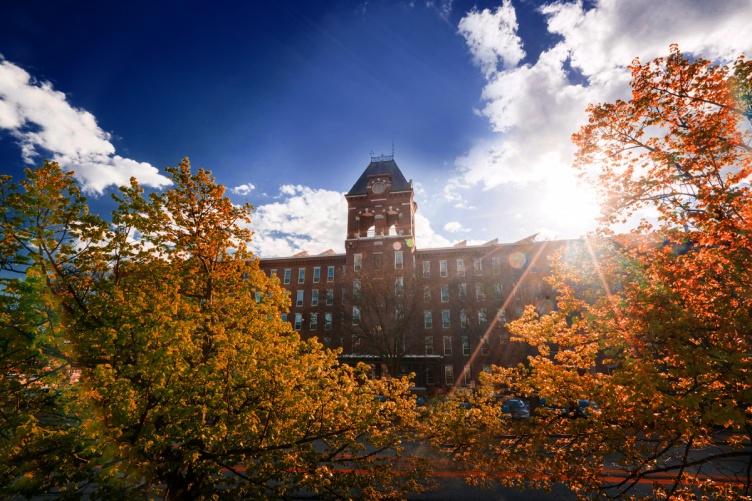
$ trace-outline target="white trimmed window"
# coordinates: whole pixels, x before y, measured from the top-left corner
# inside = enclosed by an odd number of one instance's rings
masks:
[[[426,336],[425,339],[425,355],[434,355],[434,341],[433,336]]]
[[[457,267],[457,272],[458,276],[463,277],[465,276],[465,271],[464,260],[462,259],[457,259],[456,263]]]
[[[444,355],[452,355],[452,340],[451,336],[444,336],[443,339],[443,347]]]
[[[331,330],[332,328],[332,313],[325,313],[325,330]]]
[[[444,368],[444,381],[446,385],[454,385],[453,365],[445,365]]]
[[[304,291],[299,289],[296,293],[296,306],[299,307],[303,306],[304,298]]]
[[[313,291],[312,289],[312,298],[311,305],[314,306],[318,306],[319,298],[319,291],[318,289],[314,289]]]
[[[440,263],[440,277],[447,277],[448,275],[447,261],[445,260],[441,260]]]
[[[404,264],[403,259],[403,252],[401,251],[396,251],[395,254],[395,269],[399,270],[403,269]]]
[[[422,266],[423,277],[426,278],[430,277],[430,270],[431,266],[430,265],[430,261],[423,261]]]
[[[464,356],[469,356],[470,354],[470,346],[469,337],[467,336],[462,336],[461,340],[462,344],[462,351]]]
[[[295,322],[294,327],[296,331],[300,331],[302,327],[302,314],[300,313],[296,313],[295,316]]]
[[[430,311],[424,311],[424,326],[427,330],[432,328],[432,312]]]
[[[310,316],[310,320],[309,329],[312,330],[317,330],[317,314],[315,313],[311,313]]]
[[[450,318],[450,310],[442,310],[442,328],[448,329],[451,325]]]
[[[448,284],[444,284],[442,285],[441,286],[441,302],[448,302],[449,300],[449,288]]]
[[[334,280],[335,267],[334,266],[330,266],[328,267],[327,276],[327,282],[333,282]]]
[[[283,283],[286,284],[290,284],[291,276],[291,269],[285,269],[284,272],[284,278]]]
[[[354,254],[354,270],[359,272],[362,268],[362,254],[360,253],[356,253],[358,254]]]
[[[301,284],[305,282],[305,268],[299,268],[298,279],[298,284]]]
[[[313,272],[313,283],[319,283],[320,279],[320,271],[321,271],[320,267],[314,267]]]
[[[478,283],[480,284],[476,284],[476,299],[479,300],[485,300],[485,293],[483,284]]]

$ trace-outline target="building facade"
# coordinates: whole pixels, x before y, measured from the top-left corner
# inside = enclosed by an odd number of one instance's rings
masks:
[[[372,157],[370,164],[345,196],[348,203],[347,226],[344,255],[328,251],[315,256],[303,252],[291,257],[260,259],[260,268],[277,279],[290,294],[291,308],[284,317],[303,338],[317,337],[325,346],[341,349],[340,359],[349,363],[364,362],[372,365],[374,377],[415,373],[415,385],[432,392],[475,383],[480,372],[490,370],[491,365],[515,366],[528,355],[526,346],[509,340],[506,322],[520,317],[526,305],[533,305],[541,314],[555,308],[553,291],[543,278],[550,273],[548,256],[569,244],[565,241],[534,241],[534,236],[516,243],[500,244],[496,239],[481,245],[467,245],[463,242],[448,248],[421,249],[416,245],[415,222],[416,205],[411,181],[407,181],[392,156]]]

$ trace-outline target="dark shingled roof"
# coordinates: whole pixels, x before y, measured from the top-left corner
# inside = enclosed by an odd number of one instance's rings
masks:
[[[369,176],[378,175],[391,175],[391,192],[411,190],[411,186],[402,173],[394,160],[384,160],[382,161],[372,161],[347,194],[348,195],[362,195],[366,194],[366,188]]]

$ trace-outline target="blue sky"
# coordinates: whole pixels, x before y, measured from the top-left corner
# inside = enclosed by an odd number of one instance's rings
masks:
[[[343,197],[375,154],[392,153],[407,178],[414,179],[419,210],[418,247],[445,246],[463,240],[477,244],[495,238],[508,243],[538,232],[542,238],[576,238],[594,226],[590,190],[577,184],[570,168],[572,149],[569,138],[584,121],[586,104],[628,97],[628,65],[636,55],[645,60],[667,54],[670,43],[679,43],[683,51],[724,62],[743,52],[752,57],[752,0],[650,0],[569,2],[499,1],[293,1],[218,3],[180,1],[85,2],[68,0],[23,2],[0,0],[0,172],[21,176],[23,169],[53,158],[75,171],[95,210],[105,214],[110,210],[109,193],[133,175],[152,190],[165,187],[164,168],[189,156],[194,167],[210,168],[235,202],[251,202],[257,208],[252,225],[255,251],[266,257],[344,248],[346,206]]]

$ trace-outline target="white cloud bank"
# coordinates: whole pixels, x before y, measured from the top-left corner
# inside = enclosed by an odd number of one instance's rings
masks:
[[[316,189],[299,185],[283,185],[279,189],[278,201],[271,203],[257,206],[252,216],[252,221],[249,227],[254,233],[250,248],[261,258],[292,256],[303,250],[314,256],[330,249],[343,254],[347,228],[347,203],[343,193],[322,189]],[[418,248],[448,247],[452,243],[434,231],[426,217],[416,212],[415,222]]]
[[[50,82],[37,82],[27,71],[0,57],[0,129],[6,130],[17,140],[26,163],[35,164],[42,153],[50,153],[50,160],[57,161],[65,169],[73,170],[86,193],[100,194],[110,185],[128,185],[130,177],[135,176],[142,185],[156,187],[166,186],[172,183],[149,163],[136,161],[116,155],[110,134],[99,127],[94,116],[90,112],[71,106],[64,93],[54,90]]]
[[[599,0],[587,9],[582,2],[559,1],[542,6],[539,10],[546,18],[548,30],[562,39],[543,53],[531,64],[519,64],[524,54],[523,42],[517,34],[517,22],[513,6],[506,0],[495,10],[471,11],[459,22],[458,31],[464,38],[475,63],[483,73],[487,82],[482,94],[483,106],[479,113],[487,117],[497,135],[479,141],[464,155],[456,159],[457,175],[452,196],[460,198],[462,189],[478,185],[491,189],[503,184],[522,185],[543,179],[554,193],[562,183],[574,185],[571,163],[574,150],[570,138],[586,120],[585,108],[587,104],[629,97],[629,72],[627,67],[636,56],[644,62],[668,53],[670,44],[677,43],[682,51],[717,61],[727,61],[742,53],[752,54],[752,0],[729,0],[721,2],[702,0]],[[574,190],[570,196],[573,201],[582,195]],[[565,208],[568,202],[559,198]],[[569,67],[580,74],[570,73]]]

